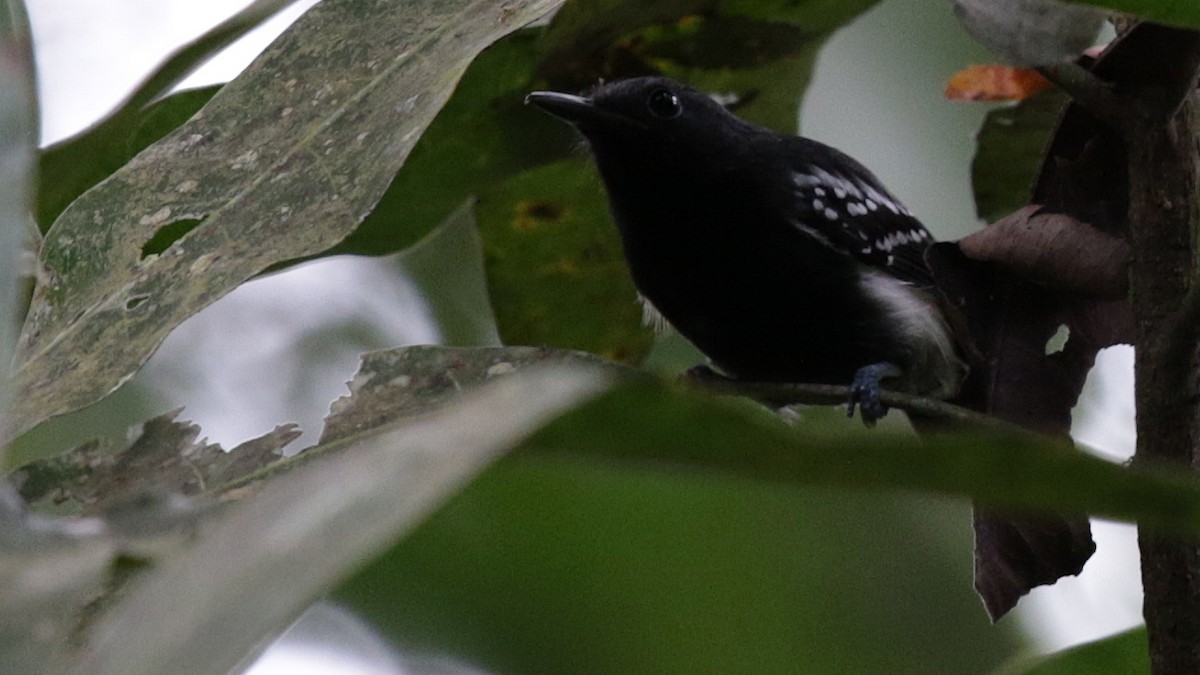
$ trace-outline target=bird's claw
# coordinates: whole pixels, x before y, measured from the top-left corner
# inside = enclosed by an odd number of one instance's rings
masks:
[[[897,377],[903,373],[896,365],[886,362],[882,362],[861,367],[856,373],[850,387],[850,394],[848,404],[848,417],[853,417],[856,405],[859,409],[861,418],[867,427],[873,427],[877,421],[886,415],[888,408],[881,400],[881,381],[886,378]]]

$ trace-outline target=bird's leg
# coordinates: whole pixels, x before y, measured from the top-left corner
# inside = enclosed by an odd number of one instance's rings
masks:
[[[862,367],[856,373],[850,388],[850,393],[848,405],[848,416],[853,417],[856,404],[861,412],[861,418],[866,426],[871,427],[887,413],[887,407],[880,401],[881,381],[887,378],[899,377],[904,372],[896,365],[889,362],[881,362]]]

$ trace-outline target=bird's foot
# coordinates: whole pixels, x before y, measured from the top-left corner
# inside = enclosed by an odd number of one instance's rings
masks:
[[[882,380],[899,376],[903,373],[898,366],[889,362],[881,362],[862,367],[856,373],[850,388],[850,393],[848,405],[848,416],[853,417],[856,405],[860,411],[861,418],[867,427],[872,427],[880,419],[886,415],[888,408],[880,399]]]

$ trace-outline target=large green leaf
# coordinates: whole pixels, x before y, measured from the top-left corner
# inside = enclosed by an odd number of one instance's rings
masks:
[[[862,489],[899,488],[970,498],[985,505],[1085,513],[1181,532],[1200,533],[1200,484],[1185,474],[1130,469],[1024,434],[1009,436],[1000,433],[939,435],[922,437],[879,434],[846,435],[843,430],[805,429],[803,435],[775,420],[752,416],[709,399],[667,395],[661,388],[644,385],[627,388],[618,395],[599,398],[577,414],[587,423],[569,420],[540,432],[528,445],[541,453],[641,462],[651,458],[660,465],[709,469],[769,482]],[[606,433],[578,433],[580,427],[589,425]]]
[[[658,470],[651,452],[635,464],[533,458],[497,464],[404,542],[351,578],[333,597],[365,616],[400,648],[417,653],[451,654],[488,672],[597,674],[790,673],[909,675],[986,673],[1017,646],[1011,625],[991,626],[971,590],[969,516],[965,506],[895,495],[841,494],[824,490],[789,489],[686,469]]]
[[[18,400],[10,433],[18,433],[51,416],[82,407],[108,394],[134,373],[175,325],[271,264],[323,251],[349,233],[371,210],[421,134],[448,97],[463,70],[482,48],[554,6],[553,0],[529,0],[498,5],[478,0],[373,5],[355,0],[326,0],[305,14],[236,80],[228,85],[185,125],[156,143],[68,208],[49,232],[42,252],[40,281],[17,352]]]
[[[997,670],[993,675],[1147,675],[1151,672],[1148,652],[1149,647],[1145,628],[1137,628],[1096,641],[1067,649],[1047,656],[1018,658]]]
[[[222,643],[227,659],[292,615],[311,599],[406,533],[506,448],[516,448],[422,528],[349,583],[341,593],[404,646],[447,651],[499,670],[563,672],[694,672],[708,661],[724,672],[746,662],[757,672],[785,672],[800,661],[820,672],[930,672],[982,672],[995,666],[1009,647],[993,634],[970,589],[965,561],[956,574],[944,556],[968,560],[966,501],[1013,508],[1081,511],[1181,532],[1200,532],[1200,485],[1186,476],[1114,465],[1021,432],[917,437],[879,433],[847,433],[847,425],[809,420],[794,426],[745,401],[678,391],[641,375],[613,385],[619,371],[591,355],[530,348],[413,347],[370,354],[351,384],[352,396],[336,402],[320,446],[212,490],[238,506],[203,532],[196,549],[172,556],[123,592],[89,648],[88,668],[104,672],[152,672],[175,659],[220,667],[221,659],[202,656]],[[964,498],[958,512],[813,487],[920,492]],[[879,647],[841,654],[845,637],[861,644],[875,639]],[[940,543],[943,529],[957,530],[958,545]],[[290,580],[285,589],[267,582],[278,576]],[[124,640],[129,633],[146,636],[146,643]],[[962,649],[946,650],[948,634]],[[914,523],[934,519],[931,530]]]
[[[38,193],[37,214],[40,225],[46,229],[70,203],[86,190],[117,170],[145,146],[182,122],[200,107],[189,107],[194,97],[169,97],[176,100],[168,106],[173,110],[188,110],[171,126],[143,142],[134,140],[153,101],[166,93],[191,72],[221,50],[295,0],[255,0],[239,12],[177,50],[161,64],[113,112],[88,129],[45,150],[40,159],[41,182]],[[164,108],[161,100],[153,106]]]
[[[474,200],[466,201],[436,230],[398,257],[404,271],[417,285],[439,328],[439,344],[458,346],[492,346],[500,344],[494,313],[487,294],[481,241],[474,217]]]
[[[642,309],[628,274],[616,229],[607,223],[607,201],[595,188],[598,177],[591,165],[574,159],[525,172],[481,194],[477,212],[485,247],[485,269],[498,327],[506,342],[517,344],[551,343],[556,346],[592,351],[621,362],[637,360],[651,347],[652,333],[641,326]]]
[[[39,158],[38,222],[45,230],[67,206],[84,192],[118,170],[141,151],[192,116],[221,87],[213,86],[170,95],[135,113],[131,112],[112,118],[78,135],[55,144],[43,150]]]
[[[604,386],[605,376],[594,367],[569,371],[552,369],[508,378],[484,392],[408,424],[376,426],[335,442],[340,451],[337,461],[311,462],[259,486],[258,494],[233,505],[220,521],[205,529],[193,547],[167,559],[133,585],[95,628],[76,671],[81,674],[148,675],[185,670],[189,673],[227,674],[262,640],[279,631],[328,588],[389,543],[409,531],[498,454],[549,418],[589,397]]]
[[[1,0],[0,5],[0,90],[6,93],[0,97],[0,430],[7,422],[7,411],[11,393],[11,380],[7,367],[12,358],[12,336],[16,334],[15,322],[20,314],[23,281],[19,275],[23,251],[31,245],[29,215],[34,195],[35,168],[34,157],[37,139],[37,108],[35,94],[33,53],[28,21],[23,4],[18,0]],[[0,465],[3,459],[3,448],[0,446]]]
[[[81,539],[65,536],[56,525],[27,518],[6,477],[0,477],[0,604],[6,609],[0,619],[0,673],[59,673],[64,666],[65,641],[73,625],[76,610],[95,595],[103,583],[112,552],[112,542],[87,536],[90,524],[82,523],[76,530]],[[37,135],[37,116],[34,92],[34,62],[27,18],[20,0],[0,0],[0,123],[0,427],[4,426],[11,379],[7,371],[21,294],[19,259],[33,233],[31,220]]]
[[[1013,106],[994,109],[988,113],[978,133],[976,152],[971,169],[977,216],[988,222],[993,222],[1029,203],[1033,184],[1041,165],[1047,142],[1057,123],[1068,98],[1058,90],[1047,90]]]
[[[412,151],[411,155],[368,218],[334,252],[385,254],[405,249],[424,237],[452,213],[456,207],[488,185],[529,168],[561,157],[572,142],[571,132],[564,126],[546,126],[538,115],[523,105],[539,55],[538,30],[525,30],[512,34],[483,52],[468,68],[455,92]]]
[[[526,440],[412,536],[347,583],[336,597],[362,612],[403,648],[452,654],[489,669],[510,672],[794,672],[798,663],[815,672],[986,672],[1008,648],[1006,639],[991,632],[969,586],[966,501],[1016,508],[1085,511],[1179,531],[1200,532],[1200,486],[1185,476],[1120,467],[1020,433],[918,438],[884,434],[845,434],[845,427],[809,422],[793,427],[740,403],[681,393],[641,379],[589,401]],[[958,524],[926,505],[907,518],[936,518],[934,529],[958,530],[959,582],[928,532],[901,516],[913,503],[877,496],[879,489],[963,497]],[[384,374],[375,379],[405,395],[417,386],[452,393],[461,380],[397,380]],[[812,488],[856,488],[857,494]]]

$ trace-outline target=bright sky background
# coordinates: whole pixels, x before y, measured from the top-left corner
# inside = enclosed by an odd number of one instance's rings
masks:
[[[331,400],[341,394],[362,350],[406,343],[436,341],[439,336],[418,296],[389,262],[342,258],[304,267],[250,283],[182,325],[171,337],[136,381],[190,406],[185,416],[200,422],[208,436],[229,446],[270,429],[277,422],[295,419],[314,431]],[[803,111],[804,133],[841,147],[865,162],[930,225],[939,222],[975,223],[966,180],[972,146],[967,131],[951,149],[958,154],[941,166],[920,167],[922,171],[946,171],[942,194],[929,194],[915,179],[907,143],[927,148],[951,118],[965,114],[939,100],[940,81],[897,89],[895,72],[859,62],[865,52],[882,62],[919,57],[924,46],[894,38],[919,0],[889,0],[833,40],[825,50]],[[113,106],[176,45],[201,33],[244,5],[244,0],[27,0],[35,35],[45,142],[58,140],[85,127]],[[1131,527],[1096,522],[1099,550],[1082,576],[1036,592],[1017,609],[1017,617],[1040,649],[1052,649],[1106,635],[1141,622],[1135,533]],[[1080,418],[1075,434],[1081,441],[1115,458],[1128,458],[1133,446],[1132,359],[1129,348],[1105,351],[1084,395],[1093,407]],[[303,0],[188,79],[191,86],[228,80],[313,0]],[[345,345],[318,364],[281,361],[313,329],[342,322],[370,326],[375,337],[365,343]],[[297,670],[294,652],[276,651],[252,673],[395,673],[400,666],[374,653],[366,667],[330,662],[326,669],[314,669],[311,652],[302,652],[306,670]],[[322,613],[320,618],[331,631],[344,629],[361,653],[373,653],[362,627],[351,619],[341,622]],[[878,153],[880,144],[899,143],[890,153]],[[312,644],[310,635],[300,630],[299,644]],[[271,311],[271,321],[247,321]],[[364,284],[373,289],[371,295],[354,292]],[[263,401],[286,402],[275,407],[261,407]]]

